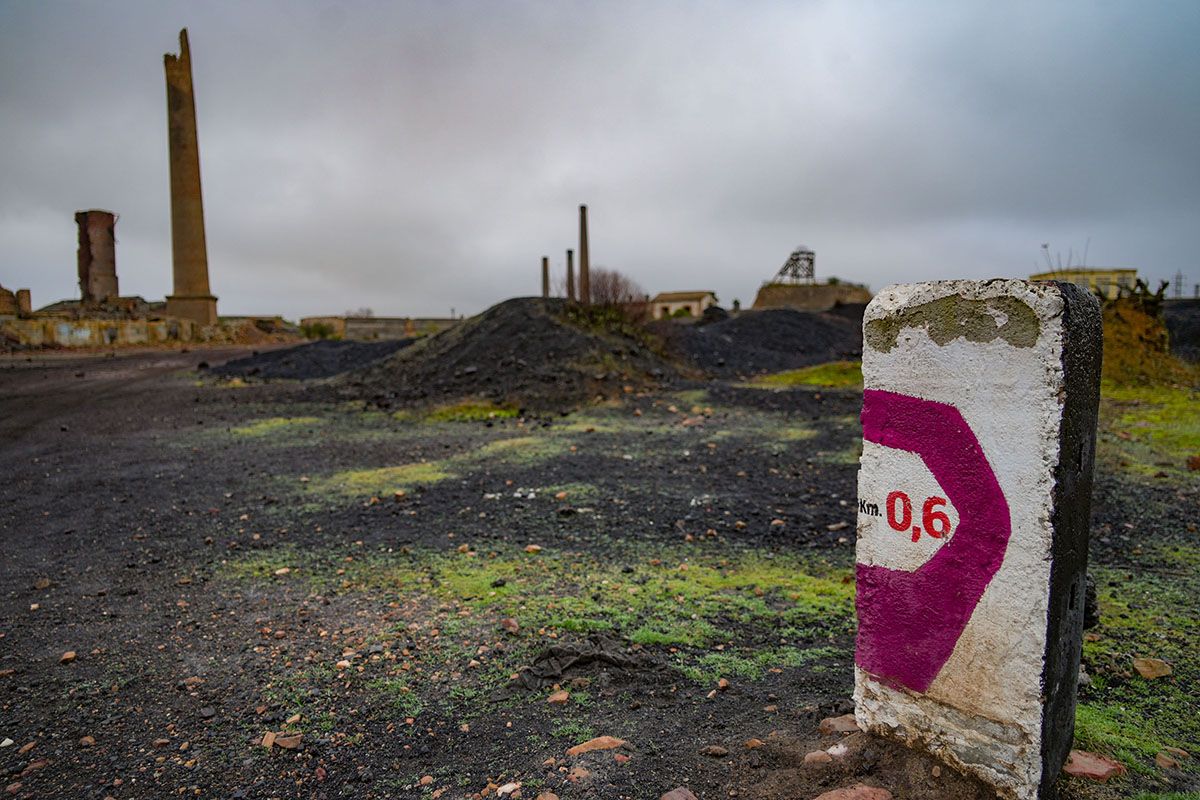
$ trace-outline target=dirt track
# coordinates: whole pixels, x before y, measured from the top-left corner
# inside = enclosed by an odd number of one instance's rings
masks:
[[[721,797],[806,797],[859,780],[890,785],[903,797],[976,797],[978,790],[871,745],[849,766],[814,771],[798,765],[805,751],[833,743],[815,731],[819,719],[849,710],[852,651],[851,589],[858,393],[804,390],[770,393],[721,383],[625,400],[562,417],[431,422],[330,402],[322,390],[293,383],[240,386],[199,379],[189,368],[245,353],[245,349],[6,362],[0,370],[0,531],[6,556],[0,564],[0,740],[0,774],[19,797],[428,797],[463,798],[518,780],[527,799],[547,789],[564,798],[652,798],[685,784],[705,800]],[[1195,489],[1168,479],[1143,491],[1112,475],[1100,481],[1102,561],[1128,564],[1127,525],[1154,526],[1168,542],[1192,547],[1176,515],[1196,498]],[[588,657],[560,674],[571,700],[561,708],[545,702],[553,686],[527,679],[561,645],[597,648],[616,660]],[[565,748],[601,733],[628,741],[620,751],[567,758]],[[1140,787],[1196,788],[1195,770],[1137,778]],[[303,733],[298,750],[261,747],[266,731]],[[1186,722],[1167,728],[1162,743],[1192,747]],[[1125,597],[1140,590],[1113,567],[1105,574]],[[1195,674],[1196,664],[1177,660],[1177,681]],[[1112,684],[1122,667],[1091,666]]]

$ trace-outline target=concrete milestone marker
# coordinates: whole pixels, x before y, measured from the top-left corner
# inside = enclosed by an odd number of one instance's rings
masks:
[[[856,718],[865,729],[929,751],[994,786],[1003,798],[1047,798],[1071,747],[1081,638],[1101,350],[1100,312],[1096,299],[1070,284],[997,280],[984,282],[953,281],[888,287],[869,304],[864,317],[863,451],[859,479],[857,566]]]

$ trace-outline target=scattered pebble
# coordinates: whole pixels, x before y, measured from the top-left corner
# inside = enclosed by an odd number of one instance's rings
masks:
[[[859,729],[857,722],[853,714],[848,714],[837,717],[824,718],[819,725],[819,731],[822,735],[843,734],[857,732]]]
[[[293,750],[298,749],[301,745],[303,734],[298,733],[296,734],[276,734],[274,742],[275,746],[285,749]]]
[[[1180,767],[1180,762],[1170,755],[1165,752],[1158,752],[1155,757],[1155,765],[1161,769],[1176,769]]]
[[[1111,778],[1125,773],[1126,769],[1123,765],[1111,759],[1085,751],[1071,750],[1063,770],[1066,774],[1077,777],[1104,783]]]
[[[1150,679],[1155,679],[1171,675],[1173,671],[1171,665],[1161,659],[1153,658],[1133,658],[1133,664],[1135,669],[1143,678]]]
[[[863,784],[857,784],[852,787],[837,789],[820,795],[813,800],[892,800],[892,793],[885,789],[867,786]]]
[[[698,800],[695,794],[685,787],[679,787],[662,795],[660,800]]]
[[[626,741],[610,736],[604,736],[596,737],[567,749],[566,754],[569,756],[576,756],[585,753],[598,750],[609,750],[619,748],[627,744]]]
[[[77,655],[75,651],[71,650],[65,652],[61,655],[59,660],[61,664],[68,664],[74,662],[76,659]]]

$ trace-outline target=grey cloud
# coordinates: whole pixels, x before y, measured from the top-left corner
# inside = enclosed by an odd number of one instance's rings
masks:
[[[97,206],[120,211],[118,263],[123,291],[161,297],[169,288],[169,220],[161,58],[185,24],[192,38],[212,282],[224,313],[279,311],[291,317],[369,305],[381,313],[473,312],[507,296],[538,291],[538,262],[545,253],[560,271],[565,247],[574,247],[577,203],[590,204],[594,261],[626,270],[650,291],[698,287],[747,302],[801,240],[817,249],[819,271],[880,285],[901,280],[1028,273],[1044,240],[1065,251],[1090,239],[1093,262],[1136,266],[1158,278],[1182,269],[1200,282],[1189,235],[1200,207],[1200,58],[1195,51],[1200,12],[1195,4],[699,3],[361,3],[0,4],[0,283],[33,287],[38,304],[74,294],[74,209]]]

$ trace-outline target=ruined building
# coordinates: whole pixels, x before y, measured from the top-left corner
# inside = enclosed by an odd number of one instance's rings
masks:
[[[18,289],[15,293],[0,285],[0,316],[28,316],[31,312],[31,297],[29,289]]]
[[[89,306],[98,306],[119,296],[115,259],[115,226],[117,215],[109,211],[94,209],[75,213],[78,232],[78,244],[77,259],[81,302]]]
[[[217,323],[216,297],[211,294],[209,284],[193,84],[187,30],[180,31],[180,55],[164,54],[167,95],[174,293],[167,297],[167,315],[193,320],[205,326]]]

